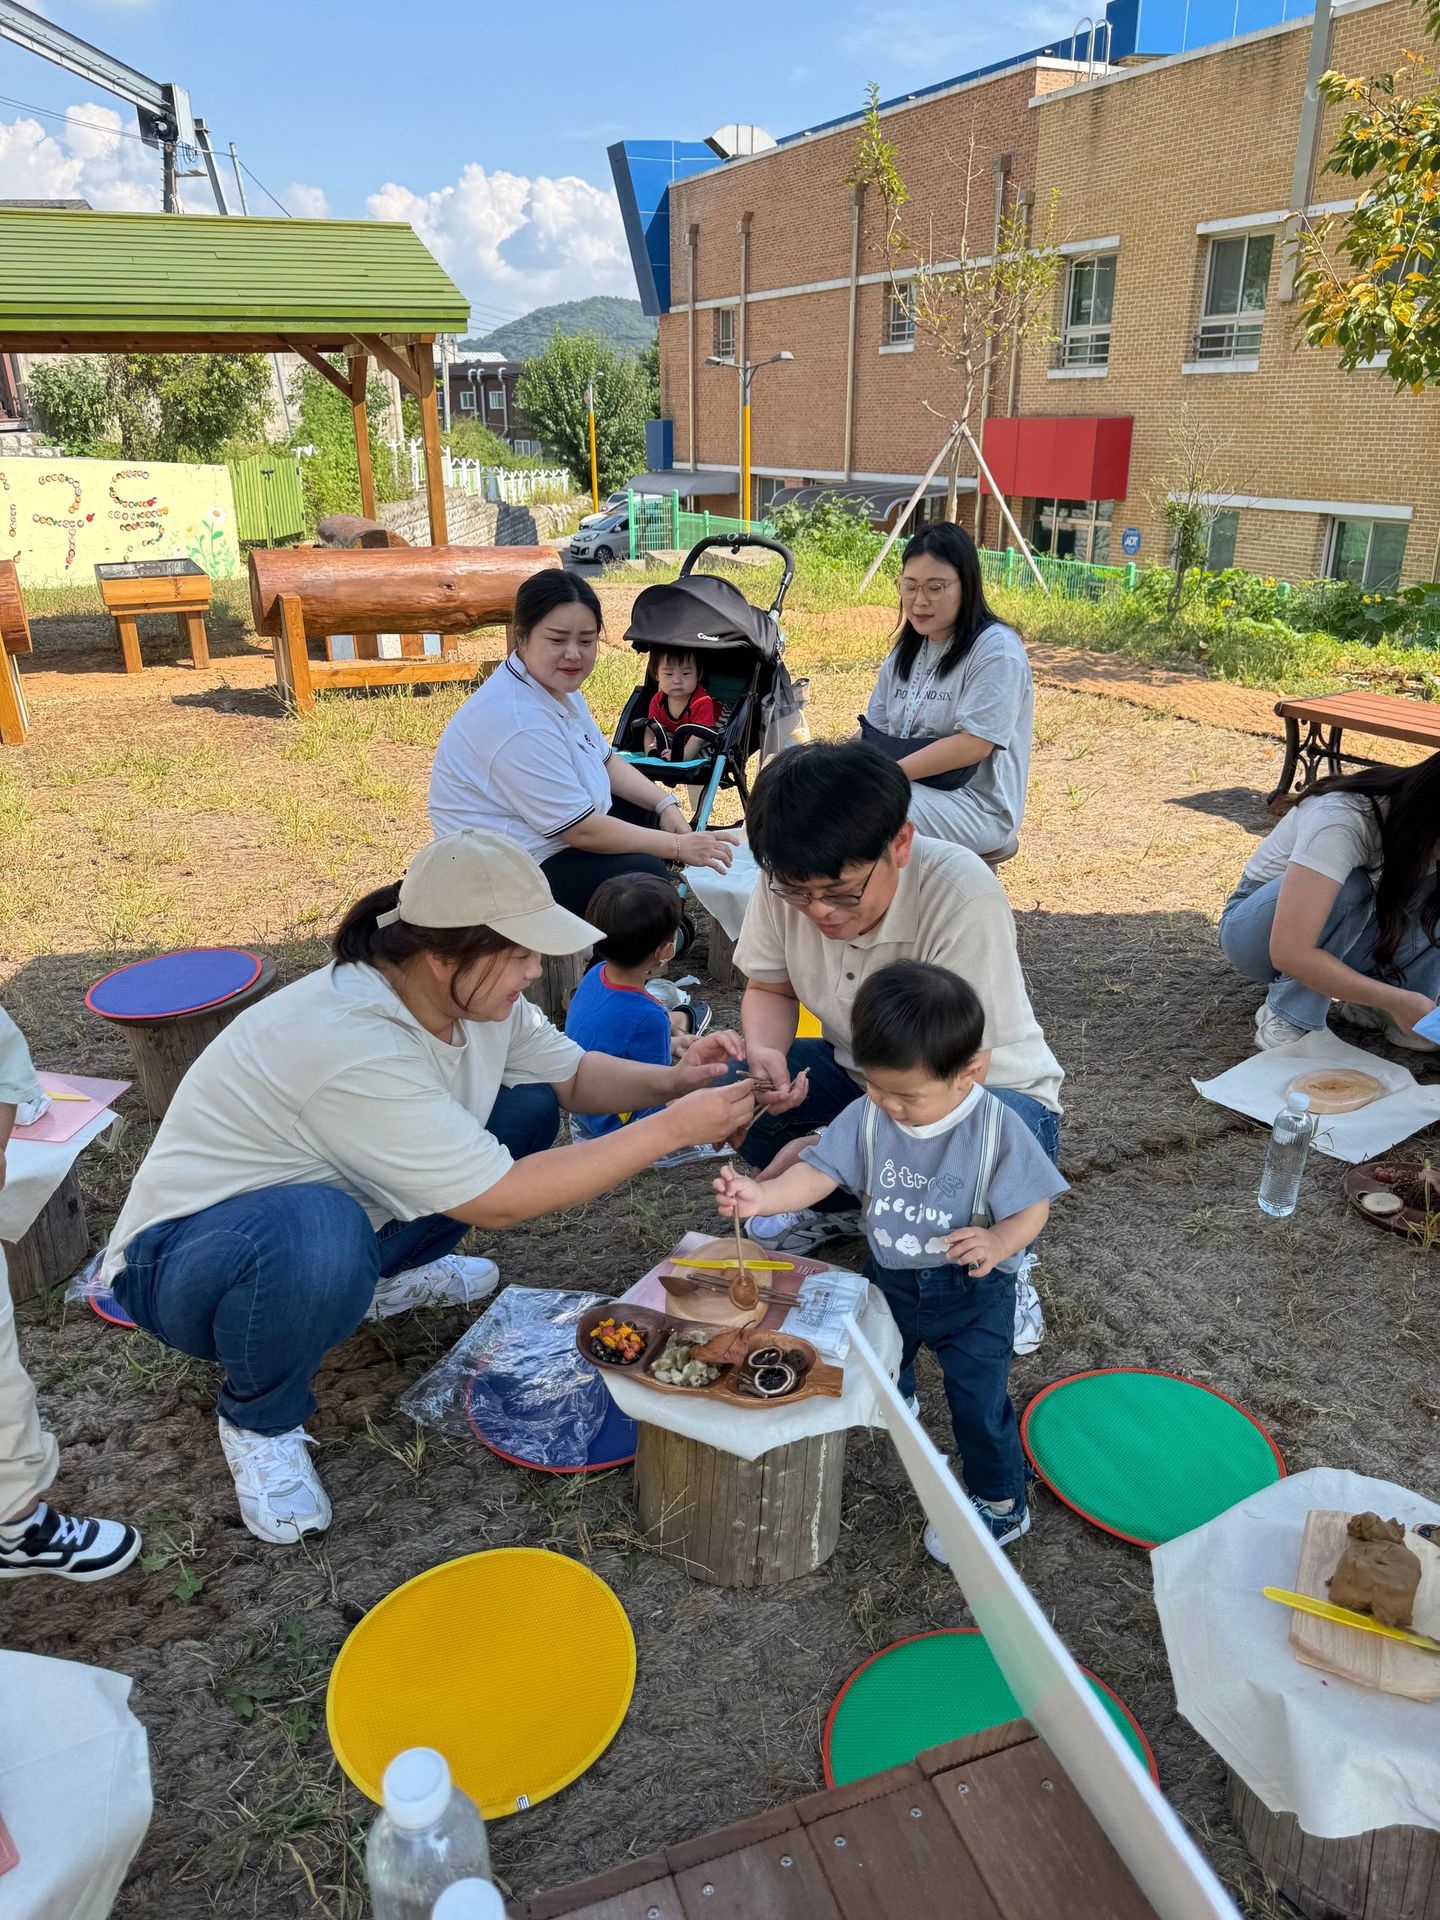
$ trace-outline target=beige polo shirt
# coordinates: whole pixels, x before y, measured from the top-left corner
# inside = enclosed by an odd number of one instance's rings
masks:
[[[789,983],[818,1021],[840,1064],[860,1081],[849,1049],[851,1006],[865,977],[900,958],[940,965],[968,980],[986,1010],[984,1045],[993,1052],[987,1086],[1027,1093],[1058,1114],[1062,1072],[1033,1013],[1018,958],[1013,917],[1001,883],[978,855],[964,847],[916,836],[910,863],[900,871],[893,903],[878,926],[851,943],[827,939],[804,913],[775,897],[762,876],[751,897],[735,952],[736,967],[749,979],[768,984]]]

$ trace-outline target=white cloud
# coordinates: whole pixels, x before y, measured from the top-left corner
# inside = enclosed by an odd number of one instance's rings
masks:
[[[284,206],[296,217],[313,218],[326,218],[331,214],[328,199],[323,187],[292,181],[281,193],[279,197]]]
[[[950,16],[950,23],[938,26],[934,18],[898,5],[867,10],[839,36],[844,53],[871,60],[883,73],[901,74],[925,86],[1037,45],[1056,42],[1062,34],[1067,40],[1075,25],[1075,12],[1061,0],[1021,0],[1021,4],[997,13],[976,9],[972,20]],[[888,90],[881,80],[882,98]]]
[[[85,199],[95,208],[131,211],[158,210],[162,197],[160,153],[125,135],[139,132],[133,117],[127,123],[117,111],[90,101],[67,108],[65,122],[49,133],[32,117],[0,123],[0,198]]]
[[[469,296],[502,310],[521,312],[538,305],[600,293],[634,294],[634,281],[615,193],[575,176],[527,177],[468,163],[455,182],[422,194],[396,182],[388,182],[366,202],[374,218],[409,221]]]

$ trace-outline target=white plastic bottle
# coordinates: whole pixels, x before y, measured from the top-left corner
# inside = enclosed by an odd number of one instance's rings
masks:
[[[400,1753],[387,1768],[382,1782],[383,1810],[371,1830],[366,1848],[366,1863],[375,1920],[431,1920],[436,1902],[456,1881],[491,1878],[489,1847],[483,1819],[467,1796],[453,1785],[445,1757],[431,1748],[413,1748]]]
[[[1309,1146],[1315,1131],[1315,1119],[1310,1113],[1309,1096],[1291,1091],[1275,1120],[1266,1154],[1258,1196],[1259,1208],[1273,1217],[1286,1217],[1294,1213]]]
[[[489,1880],[467,1879],[456,1882],[443,1893],[433,1908],[431,1920],[505,1920],[505,1904],[498,1890]]]

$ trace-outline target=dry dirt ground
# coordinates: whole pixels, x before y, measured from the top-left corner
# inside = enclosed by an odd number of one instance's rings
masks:
[[[920,1547],[921,1517],[883,1435],[851,1436],[840,1550],[818,1575],[763,1593],[715,1591],[648,1553],[636,1530],[628,1472],[558,1482],[414,1429],[394,1411],[399,1394],[462,1332],[462,1316],[429,1315],[360,1332],[324,1368],[314,1429],[337,1523],[322,1546],[267,1550],[243,1531],[216,1444],[210,1371],[50,1299],[21,1311],[23,1345],[64,1452],[61,1498],[134,1518],[146,1531],[146,1566],[98,1590],[33,1582],[6,1597],[6,1645],[123,1669],[150,1737],[156,1804],[152,1829],[116,1912],[128,1917],[359,1915],[358,1851],[369,1810],[338,1773],[324,1731],[324,1689],[334,1653],[364,1609],[424,1567],[483,1546],[523,1542],[580,1556],[617,1589],[637,1633],[640,1681],[621,1735],[580,1783],[493,1832],[497,1868],[526,1894],[760,1811],[819,1784],[819,1729],[842,1678],[888,1641],[969,1618],[960,1593]],[[1269,1221],[1253,1204],[1264,1136],[1197,1097],[1189,1084],[1244,1054],[1256,993],[1229,974],[1214,945],[1217,911],[1258,834],[1277,759],[1268,698],[1060,655],[1043,661],[1025,847],[1004,871],[1035,1005],[1068,1075],[1062,1162],[1073,1184],[1043,1240],[1047,1343],[1014,1369],[1017,1401],[1073,1370],[1129,1362],[1193,1375],[1240,1399],[1271,1429],[1292,1470],[1325,1463],[1425,1485],[1440,1437],[1440,1320],[1430,1262],[1346,1209],[1334,1162],[1314,1162],[1293,1221]],[[47,1068],[123,1073],[124,1047],[80,1005],[87,982],[130,956],[174,944],[240,940],[274,953],[290,976],[317,962],[324,934],[353,892],[392,874],[424,836],[423,797],[432,746],[454,697],[331,700],[306,723],[283,718],[266,691],[266,659],[237,623],[217,623],[214,674],[161,665],[126,683],[99,621],[38,622],[32,745],[0,756],[0,988]],[[1224,1814],[1221,1764],[1176,1713],[1144,1554],[1098,1532],[1042,1492],[1014,1561],[1074,1653],[1126,1699],[1153,1743],[1164,1788],[1249,1914],[1275,1911]],[[644,1177],[616,1196],[487,1241],[509,1282],[619,1290],[709,1212],[704,1171]],[[796,624],[793,663],[811,676],[821,728],[848,728],[884,647],[872,611]],[[103,1235],[151,1132],[130,1095],[124,1140],[81,1164],[92,1225]],[[479,1712],[507,1679],[487,1666],[487,1621],[476,1619],[453,1661]],[[632,672],[620,650],[603,659],[592,691],[608,716]],[[930,1431],[945,1436],[938,1375],[922,1368],[921,1397]]]

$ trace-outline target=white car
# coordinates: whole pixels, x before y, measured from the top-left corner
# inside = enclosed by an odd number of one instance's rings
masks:
[[[569,551],[572,558],[579,561],[591,561],[605,565],[629,553],[628,506],[623,506],[617,511],[609,512],[582,524],[571,539]]]
[[[579,524],[581,529],[594,526],[628,504],[628,494],[624,490],[609,495],[600,511],[582,518]]]

